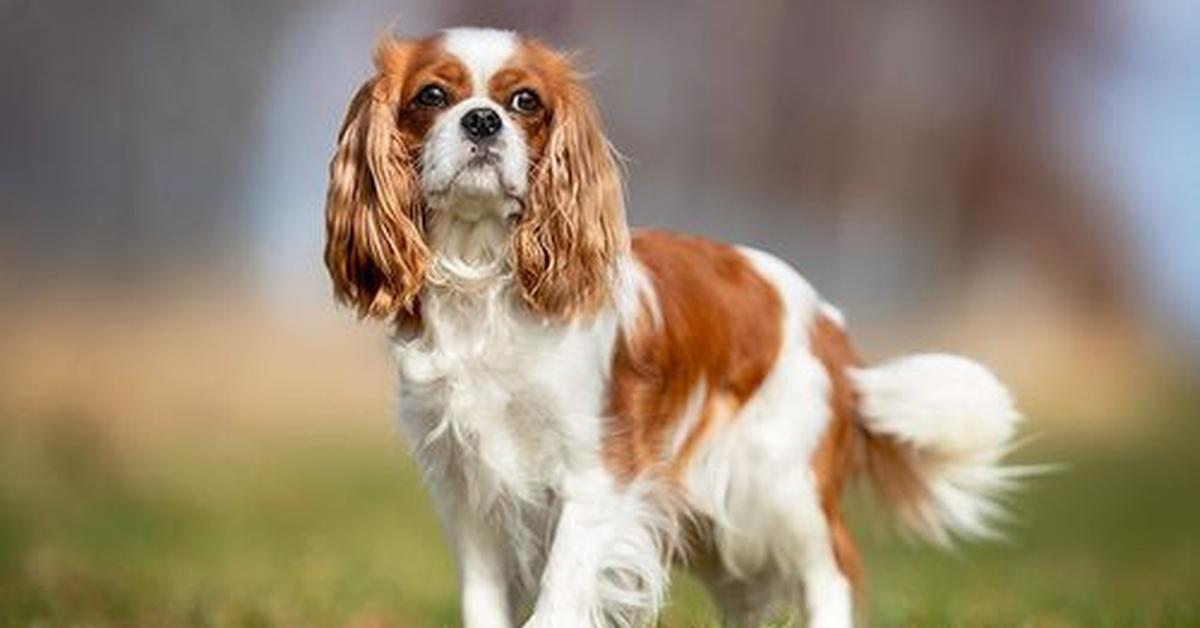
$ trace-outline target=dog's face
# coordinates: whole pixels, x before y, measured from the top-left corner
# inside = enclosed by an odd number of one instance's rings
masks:
[[[627,247],[619,176],[590,97],[565,56],[509,32],[457,28],[419,41],[384,40],[375,51],[376,74],[360,88],[352,101],[331,168],[327,210],[326,260],[338,297],[369,317],[415,317],[429,257],[437,254],[425,236],[425,224],[439,211],[461,221],[500,220],[511,228],[510,266],[531,311],[558,318],[595,309],[606,300],[615,258]]]
[[[546,70],[524,59],[512,59],[514,44],[511,34],[497,32],[452,31],[440,41],[445,54],[435,54],[407,80],[409,114],[424,139],[421,150],[421,187],[428,204],[453,212],[483,212],[494,210],[516,214],[529,187],[530,162],[539,159],[545,144],[546,128],[552,114],[543,102],[542,94],[547,92]]]

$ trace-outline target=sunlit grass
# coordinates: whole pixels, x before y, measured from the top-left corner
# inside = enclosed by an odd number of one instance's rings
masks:
[[[370,429],[301,426],[257,428],[208,425],[166,430],[137,439],[114,439],[75,416],[55,420],[0,422],[0,616],[7,625],[268,626],[456,626],[453,568],[438,526],[402,449],[379,418],[359,421]],[[905,543],[889,532],[877,509],[857,508],[855,518],[870,572],[865,615],[871,626],[1200,626],[1200,481],[1194,407],[1173,408],[1174,419],[1136,440],[1080,450],[1067,434],[1049,435],[1024,456],[1068,462],[1070,470],[1035,482],[1017,501],[1020,516],[1007,543],[963,548],[952,555]],[[664,625],[676,627],[715,625],[715,612],[694,582],[679,583]]]

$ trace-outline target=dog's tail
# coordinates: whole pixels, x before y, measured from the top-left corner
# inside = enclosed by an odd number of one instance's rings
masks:
[[[938,545],[949,545],[955,537],[969,539],[993,537],[1004,512],[998,498],[1014,487],[1020,477],[1038,471],[1032,467],[1004,466],[1001,459],[1012,449],[1015,432],[1021,418],[1008,391],[986,367],[965,358],[943,354],[921,354],[904,357],[873,367],[846,369],[857,398],[857,418],[865,446],[865,464],[869,477],[897,513],[904,526]]]

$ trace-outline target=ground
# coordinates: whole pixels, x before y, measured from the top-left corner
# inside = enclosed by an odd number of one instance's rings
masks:
[[[0,421],[0,619],[5,625],[174,626],[457,626],[453,575],[445,544],[412,468],[381,417],[364,417],[331,425],[252,427],[215,422],[116,435],[68,413],[56,418]],[[1069,428],[1049,428],[1021,457],[1066,462],[1067,470],[1033,483],[1015,502],[1021,516],[1008,527],[1010,541],[944,553],[898,539],[878,509],[856,503],[854,518],[870,570],[864,615],[870,626],[1036,626],[1041,627],[1200,626],[1200,475],[1196,459],[1198,404],[1170,402],[1148,411],[1139,430],[1080,441]],[[693,582],[679,578],[664,627],[716,626],[715,613]]]

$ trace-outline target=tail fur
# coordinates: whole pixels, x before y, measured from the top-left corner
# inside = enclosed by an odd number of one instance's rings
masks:
[[[944,354],[920,354],[900,358],[871,368],[849,368],[848,373],[858,395],[858,418],[865,434],[866,468],[875,485],[896,510],[903,525],[938,545],[950,545],[954,538],[974,539],[996,536],[995,524],[1005,512],[998,500],[1029,468],[1002,465],[1002,459],[1010,450],[1020,417],[1007,390],[986,367],[965,358]]]

